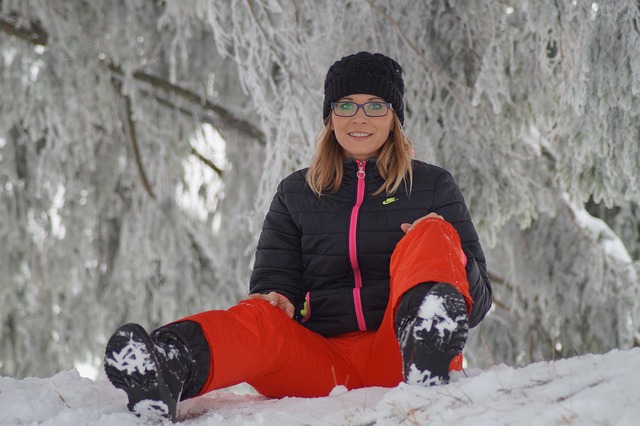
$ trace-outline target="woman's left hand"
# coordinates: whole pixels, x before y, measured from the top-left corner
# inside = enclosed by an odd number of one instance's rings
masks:
[[[444,218],[440,215],[434,212],[431,212],[431,213],[416,220],[412,223],[405,223],[401,224],[401,229],[406,233],[408,232],[416,225],[421,221],[427,218],[438,218],[444,220]]]

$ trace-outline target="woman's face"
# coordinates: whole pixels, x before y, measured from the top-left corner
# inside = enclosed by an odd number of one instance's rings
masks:
[[[356,114],[351,117],[346,117],[338,116],[333,110],[331,120],[331,128],[334,132],[337,140],[344,152],[345,158],[352,158],[358,160],[365,160],[376,156],[388,138],[392,128],[394,115],[391,109],[385,116],[377,117],[370,117],[365,114],[363,108],[358,108]],[[364,94],[355,94],[341,98],[338,102],[353,102],[359,104],[363,104],[369,102],[385,102],[384,100],[376,96]]]

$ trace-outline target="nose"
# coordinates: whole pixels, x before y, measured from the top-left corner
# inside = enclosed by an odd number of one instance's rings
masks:
[[[365,122],[367,121],[369,117],[365,114],[363,106],[358,106],[357,109],[356,114],[352,117],[352,121],[357,122]]]

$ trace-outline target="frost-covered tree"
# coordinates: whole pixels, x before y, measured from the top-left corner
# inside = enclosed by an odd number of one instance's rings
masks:
[[[99,362],[106,336],[123,321],[139,321],[150,327],[202,310],[225,307],[245,294],[258,230],[278,179],[308,164],[321,123],[322,82],[327,68],[341,56],[361,50],[380,51],[397,59],[405,67],[407,133],[415,143],[416,157],[449,168],[461,186],[487,251],[490,272],[494,280],[495,309],[472,336],[467,352],[470,363],[481,367],[497,361],[513,364],[633,345],[640,321],[638,289],[640,169],[640,13],[636,0],[578,1],[248,0],[0,0],[0,375],[49,375],[78,361]]]

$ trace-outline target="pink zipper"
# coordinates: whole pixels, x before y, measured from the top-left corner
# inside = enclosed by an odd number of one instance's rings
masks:
[[[365,170],[366,160],[362,161],[356,160],[358,166],[357,177],[357,192],[356,201],[352,209],[349,230],[349,254],[351,266],[354,273],[355,286],[353,290],[354,305],[359,329],[361,331],[366,331],[366,324],[364,318],[360,291],[362,287],[362,278],[357,257],[356,234],[359,209],[362,204],[364,198],[365,182]]]

